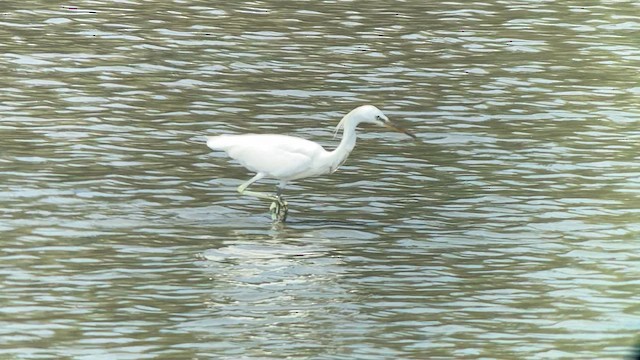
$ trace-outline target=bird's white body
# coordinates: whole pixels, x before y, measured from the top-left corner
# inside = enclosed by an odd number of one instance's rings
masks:
[[[343,129],[343,136],[337,148],[332,151],[327,151],[317,143],[302,138],[282,135],[269,134],[220,135],[207,137],[207,146],[212,149],[224,151],[233,159],[249,170],[256,173],[254,177],[237,187],[240,193],[273,200],[272,209],[275,209],[274,219],[282,221],[286,218],[287,204],[279,195],[289,181],[312,177],[334,172],[346,159],[355,146],[356,142],[356,134],[355,130],[358,124],[365,122],[389,127],[413,137],[415,136],[391,123],[385,115],[375,106],[365,105],[353,110],[343,117],[335,130]],[[279,180],[277,195],[271,195],[258,192],[246,191],[247,187],[253,183],[265,177],[272,178]]]
[[[245,134],[241,135],[225,135],[209,137],[207,141],[207,146],[214,150],[221,150],[226,152],[229,157],[239,162],[242,166],[255,173],[262,173],[265,177],[288,181],[317,176],[335,171],[340,163],[330,159],[330,153],[317,143],[302,138],[290,136],[273,134]]]

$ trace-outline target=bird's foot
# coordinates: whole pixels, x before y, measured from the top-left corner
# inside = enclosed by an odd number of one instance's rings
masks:
[[[273,222],[285,222],[287,216],[288,210],[288,204],[285,200],[279,197],[270,205],[270,211]]]

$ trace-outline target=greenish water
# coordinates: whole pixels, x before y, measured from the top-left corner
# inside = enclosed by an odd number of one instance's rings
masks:
[[[7,1],[0,12],[0,170],[0,232],[0,357],[12,359],[509,359],[620,359],[630,353],[640,327],[640,230],[639,109],[640,9],[634,2],[612,1],[377,2],[341,1],[307,2],[259,1],[218,5],[203,1],[154,3],[93,1],[74,6]],[[391,118],[412,129],[423,141],[413,142],[398,134],[372,129],[361,130],[358,145],[345,165],[332,176],[298,182],[287,189],[291,220],[284,226],[271,225],[267,203],[237,195],[235,188],[252,175],[204,146],[204,136],[226,133],[271,132],[301,136],[333,148],[333,128],[344,113],[365,102],[378,106]],[[270,191],[276,183],[262,180],[254,189]]]

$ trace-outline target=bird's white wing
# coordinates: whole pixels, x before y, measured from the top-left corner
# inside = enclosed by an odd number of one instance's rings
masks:
[[[301,177],[307,172],[314,167],[314,160],[325,151],[321,146],[315,143],[301,138],[282,135],[258,134],[245,134],[243,135],[227,135],[208,137],[207,146],[214,150],[223,150],[232,158],[251,171],[258,173],[263,173],[267,176],[282,179],[295,179]]]

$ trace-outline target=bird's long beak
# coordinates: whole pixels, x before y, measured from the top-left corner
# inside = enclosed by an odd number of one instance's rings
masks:
[[[387,120],[387,121],[384,122],[384,126],[395,131],[403,133],[413,138],[413,139],[417,139],[416,135],[392,122]]]

